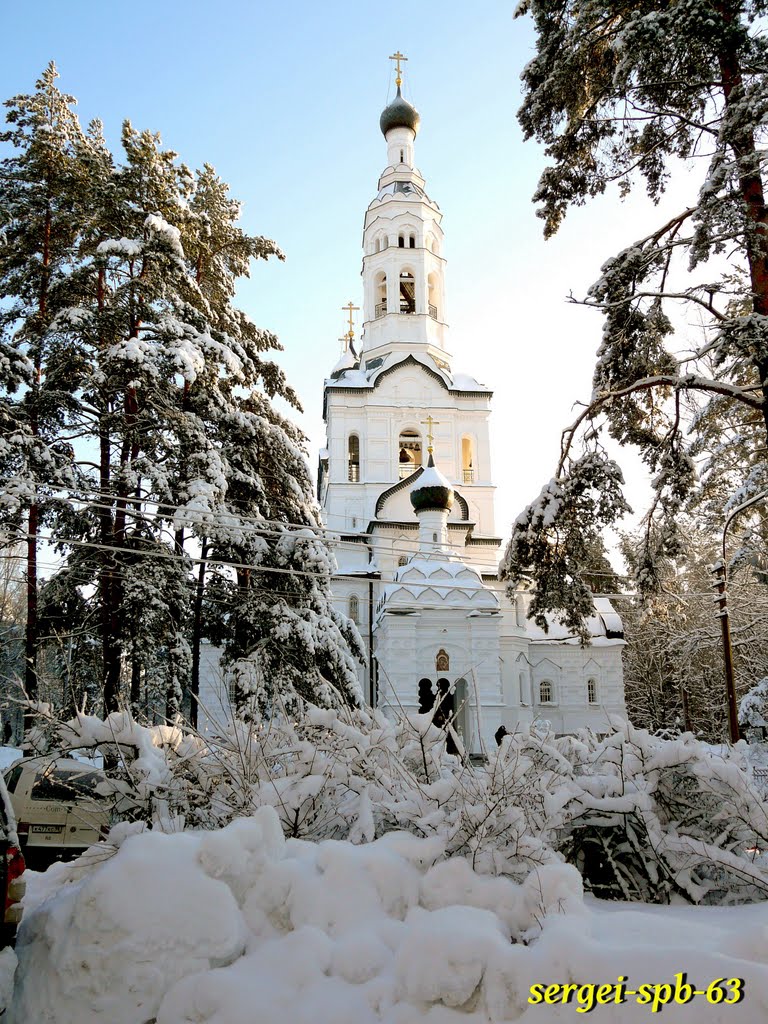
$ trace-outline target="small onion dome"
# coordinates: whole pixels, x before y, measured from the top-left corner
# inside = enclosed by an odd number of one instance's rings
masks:
[[[356,368],[358,364],[354,352],[351,348],[347,348],[341,355],[337,363],[334,367],[331,373],[331,379],[337,379],[345,372]]]
[[[411,129],[416,135],[420,125],[420,116],[417,110],[402,97],[399,85],[396,96],[393,102],[384,109],[380,118],[380,128],[385,137],[390,130],[395,128],[404,127]]]
[[[433,458],[430,453],[427,469],[419,477],[417,484],[411,489],[409,497],[412,505],[416,513],[427,510],[450,511],[453,505],[454,493],[450,483],[435,466]]]

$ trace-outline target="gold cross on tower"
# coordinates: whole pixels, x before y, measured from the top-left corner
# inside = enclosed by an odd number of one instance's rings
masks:
[[[398,50],[395,54],[390,56],[388,59],[396,61],[396,84],[399,89],[402,84],[402,73],[400,65],[400,61],[407,61],[408,59]]]
[[[431,455],[433,452],[433,447],[434,435],[432,429],[434,425],[439,425],[439,421],[435,421],[429,413],[425,421],[421,421],[423,425],[427,425],[428,427],[427,435],[428,447],[428,451]]]
[[[359,311],[359,307],[354,306],[351,299],[348,304],[340,308],[348,313],[348,317],[349,329],[346,335],[347,341],[347,347],[354,337],[354,323],[353,312]]]

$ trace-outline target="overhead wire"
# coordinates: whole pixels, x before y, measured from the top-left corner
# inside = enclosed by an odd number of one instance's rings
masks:
[[[286,529],[269,529],[270,525],[299,530],[309,530],[333,549],[340,547],[358,551],[369,550],[400,554],[412,555],[416,553],[418,542],[416,537],[412,542],[400,536],[390,542],[378,538],[370,531],[361,531],[354,534],[365,539],[365,543],[350,540],[336,539],[331,535],[341,532],[328,527],[264,519],[223,510],[200,512],[206,521],[225,521],[227,525],[235,527],[240,523],[253,526],[254,535],[285,537]],[[100,492],[79,492],[89,497],[75,497],[71,496],[54,500],[71,504],[80,503],[88,507],[114,512],[115,501],[125,502],[124,513],[138,521],[150,521],[152,516],[170,523],[173,516],[136,508],[136,501],[177,512],[183,510],[183,506],[178,506],[153,499],[111,495]],[[496,566],[492,563],[479,564],[466,555],[456,552],[456,560],[495,571]],[[94,497],[103,498],[104,502],[94,501]],[[460,525],[464,521],[452,521]]]

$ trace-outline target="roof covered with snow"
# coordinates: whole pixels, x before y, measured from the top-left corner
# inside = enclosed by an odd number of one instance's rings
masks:
[[[366,353],[362,354],[359,367],[354,367],[354,359],[349,367],[344,365],[346,353],[341,358],[332,372],[332,377],[325,381],[326,389],[338,388],[343,389],[351,388],[374,389],[380,380],[401,365],[421,365],[425,371],[438,378],[446,389],[453,392],[492,394],[491,390],[469,375],[461,373],[451,373],[443,364],[439,364],[428,352],[420,353],[418,358],[411,353],[390,352],[382,356],[366,360]]]
[[[607,598],[594,598],[595,614],[587,618],[587,627],[594,645],[599,646],[610,646],[624,642],[623,622]],[[580,638],[574,632],[553,616],[546,616],[549,628],[547,633],[532,620],[528,620],[526,626],[528,634],[532,642],[547,643],[580,644]]]
[[[420,554],[402,566],[398,567],[392,582],[386,585],[379,607],[380,612],[411,606],[436,605],[440,607],[462,607],[496,612],[500,606],[497,594],[483,583],[480,572],[471,565],[461,561],[454,551],[444,551],[431,557]]]

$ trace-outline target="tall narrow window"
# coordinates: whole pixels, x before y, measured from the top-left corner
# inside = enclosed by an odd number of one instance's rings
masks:
[[[462,475],[463,483],[470,484],[474,482],[474,468],[472,444],[471,438],[464,436],[461,441],[462,455]]]
[[[399,235],[398,240],[398,246],[402,248],[405,247],[405,238],[403,235]]]
[[[399,284],[400,295],[399,310],[400,314],[412,314],[416,312],[415,291],[415,280],[413,274],[410,270],[405,269],[400,273]]]
[[[399,436],[398,447],[399,478],[403,479],[417,470],[422,465],[422,450],[420,434],[413,430],[403,430]]]
[[[387,281],[385,272],[379,272],[376,276],[374,281],[375,293],[375,320],[387,314]]]
[[[589,704],[597,704],[597,681],[593,678],[589,678],[587,681],[587,695]]]
[[[350,434],[348,441],[348,481],[357,483],[360,479],[360,450],[359,439],[356,434]]]
[[[349,617],[354,623],[359,623],[359,598],[354,594],[349,597]]]
[[[551,681],[545,680],[539,684],[539,704],[548,704],[553,702],[553,687]]]
[[[409,237],[409,247],[411,248],[415,248],[416,246],[416,242],[415,235],[411,234]]]
[[[430,316],[436,320],[439,318],[439,309],[440,305],[439,298],[439,289],[437,276],[434,274],[429,274],[427,279],[428,287],[428,311]]]
[[[404,163],[404,151],[402,148],[400,151],[400,163]]]

